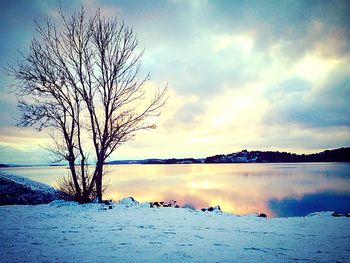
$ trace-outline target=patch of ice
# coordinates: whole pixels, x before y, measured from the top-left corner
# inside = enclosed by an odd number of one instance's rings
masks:
[[[335,212],[333,211],[323,211],[321,212],[316,212],[308,214],[306,217],[328,217],[333,216],[331,215]]]
[[[77,202],[71,201],[59,200],[55,200],[51,202],[48,205],[56,207],[60,207],[75,206],[79,205],[79,203]]]

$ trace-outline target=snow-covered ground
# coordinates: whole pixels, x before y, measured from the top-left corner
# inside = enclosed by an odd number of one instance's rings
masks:
[[[79,205],[74,203],[55,201],[51,204],[31,206],[0,206],[0,262],[7,262],[292,262],[296,261],[327,262],[350,262],[350,218],[344,217],[333,218],[329,212],[318,213],[305,217],[281,218],[259,218],[255,216],[238,216],[222,213],[193,211],[182,208],[148,208],[140,205],[128,207],[123,204],[117,204],[111,209],[103,210],[100,204]]]

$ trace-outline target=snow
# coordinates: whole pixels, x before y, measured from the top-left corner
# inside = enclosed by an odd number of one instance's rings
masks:
[[[222,213],[218,206],[204,212],[188,208],[178,208],[170,207],[150,208],[151,203],[139,203],[131,197],[126,197],[115,203],[98,204],[94,203],[81,205],[75,202],[56,200],[44,205],[24,205],[0,206],[0,262],[292,262],[296,261],[331,262],[347,262],[350,257],[350,217],[332,217],[332,212],[313,213],[305,217],[277,218],[265,218],[254,215],[240,216]],[[54,188],[19,176],[0,174],[4,178],[34,190],[50,193],[57,192]]]
[[[134,198],[130,197],[128,197],[121,199],[119,202],[119,204],[126,205],[124,206],[129,207],[137,205],[138,203]]]
[[[347,262],[350,257],[350,218],[344,217],[335,218],[331,216],[331,212],[314,213],[306,217],[278,218],[260,218],[255,215],[239,216],[223,213],[204,212],[183,208],[150,208],[136,204],[132,205],[117,203],[112,204],[113,209],[108,209],[109,206],[98,204],[80,205],[76,203],[57,200],[49,204],[32,206],[26,205],[0,206],[0,254],[1,262],[292,262],[296,261],[331,262]]]

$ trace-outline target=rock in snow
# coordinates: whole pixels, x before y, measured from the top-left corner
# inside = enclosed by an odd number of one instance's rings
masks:
[[[209,211],[207,212],[222,212],[220,206],[214,206],[216,207],[202,208],[201,211],[205,212]]]
[[[266,218],[268,216],[264,213],[261,213],[257,216],[260,217]]]

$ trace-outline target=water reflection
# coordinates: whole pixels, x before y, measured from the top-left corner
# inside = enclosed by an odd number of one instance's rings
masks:
[[[300,199],[291,198],[287,198],[280,200],[273,199],[269,201],[269,206],[272,211],[277,215],[286,217],[291,216],[302,216],[311,213],[315,211],[334,211],[344,214],[350,212],[350,193],[341,193],[323,192],[321,193],[307,194]]]
[[[325,163],[321,164],[238,164],[188,165],[144,165],[134,166],[131,170],[129,166],[122,166],[112,167],[110,175],[111,185],[106,195],[114,199],[118,199],[126,195],[131,195],[141,201],[176,199],[182,204],[190,204],[197,208],[208,206],[220,205],[224,211],[239,214],[262,212],[266,213],[270,216],[283,216],[290,215],[283,210],[270,207],[272,200],[283,203],[286,198],[300,200],[306,195],[328,191],[346,193],[350,193],[350,183],[349,164],[343,164]],[[322,210],[322,207],[315,206],[312,212]],[[304,214],[301,210],[299,215]]]
[[[182,205],[188,204],[197,208],[220,205],[223,211],[238,214],[243,214],[263,212],[271,216],[305,215],[310,212],[325,210],[336,210],[339,202],[349,202],[350,188],[350,163],[308,163],[306,164],[205,164],[183,165],[119,165],[107,167],[109,184],[105,197],[117,200],[126,196],[132,196],[140,201],[166,201],[172,199],[176,200]],[[27,176],[33,179],[53,185],[58,175],[66,174],[67,170],[61,167],[52,167],[39,169],[33,168],[28,172],[28,168],[20,170],[12,169],[12,173]],[[319,203],[327,204],[326,208],[317,204],[317,199]]]

